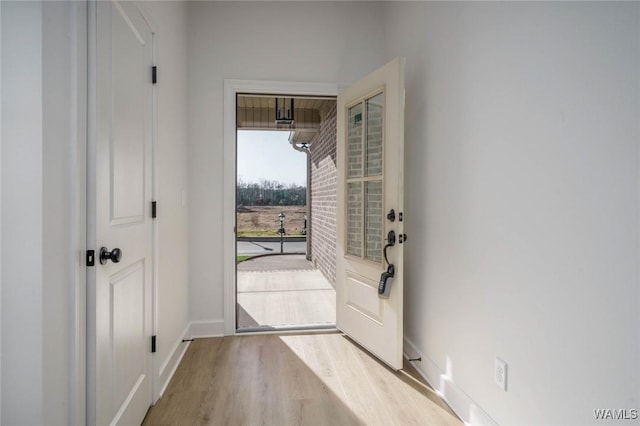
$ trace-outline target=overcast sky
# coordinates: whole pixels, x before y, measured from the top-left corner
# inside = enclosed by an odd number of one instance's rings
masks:
[[[239,181],[259,183],[261,179],[274,180],[286,184],[294,183],[306,187],[306,154],[294,150],[288,141],[289,131],[254,131],[246,130],[238,131],[237,146],[237,173]]]

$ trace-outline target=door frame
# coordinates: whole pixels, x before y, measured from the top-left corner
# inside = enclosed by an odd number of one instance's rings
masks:
[[[87,402],[86,394],[87,388],[87,371],[86,367],[87,341],[87,303],[86,296],[87,272],[86,261],[87,239],[87,204],[88,126],[88,97],[89,55],[88,48],[91,41],[89,37],[89,9],[88,2],[76,2],[73,6],[72,19],[75,24],[70,27],[72,74],[71,79],[72,102],[72,136],[75,147],[72,153],[72,163],[75,167],[70,184],[74,195],[74,202],[71,221],[73,225],[71,242],[73,283],[70,292],[70,323],[71,331],[70,354],[70,420],[71,424],[86,424]]]
[[[88,345],[95,341],[95,331],[88,327],[91,323],[88,312],[89,298],[91,293],[87,287],[91,282],[89,276],[92,271],[86,265],[86,250],[97,250],[97,243],[95,239],[95,190],[95,179],[90,168],[96,162],[96,82],[97,4],[97,0],[76,3],[76,27],[72,33],[76,56],[72,58],[77,71],[76,110],[74,114],[77,119],[74,129],[77,133],[75,197],[76,201],[74,210],[76,227],[75,243],[77,256],[74,260],[76,278],[73,290],[71,359],[72,369],[70,404],[72,405],[70,418],[72,424],[88,424],[88,416],[91,412],[89,404],[95,397],[95,390],[90,387],[91,371],[88,355],[92,352]],[[157,332],[157,222],[153,221],[151,225],[151,243],[152,247],[151,260],[151,329],[154,336]],[[152,84],[151,139],[151,190],[153,199],[157,199],[157,86]],[[157,65],[157,28],[143,4],[134,2],[152,33],[151,48],[153,65]],[[151,376],[152,404],[156,402],[160,395],[159,366],[158,360],[152,354],[150,370]]]
[[[340,85],[329,83],[312,83],[250,80],[224,79],[223,117],[223,193],[222,206],[229,206],[223,209],[222,233],[223,239],[223,305],[224,335],[236,335],[236,234],[234,229],[236,225],[236,140],[237,124],[236,95],[242,93],[255,94],[320,96],[337,96]]]

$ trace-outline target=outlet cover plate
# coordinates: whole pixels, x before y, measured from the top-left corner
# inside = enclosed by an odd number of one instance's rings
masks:
[[[503,391],[507,391],[507,363],[501,359],[496,357],[495,361],[494,376],[494,381]]]

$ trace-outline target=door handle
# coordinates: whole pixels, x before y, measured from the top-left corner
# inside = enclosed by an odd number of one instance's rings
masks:
[[[122,257],[122,252],[119,248],[115,248],[110,251],[105,247],[101,247],[99,255],[99,260],[102,265],[106,264],[109,259],[114,263],[119,263]]]
[[[390,230],[388,233],[387,240],[386,238],[387,244],[384,246],[383,251],[384,259],[387,265],[391,265],[390,264],[387,257],[387,249],[394,246],[396,241],[396,235],[394,231]]]
[[[394,246],[396,241],[396,235],[394,231],[390,230],[388,234],[386,239],[387,243],[384,247],[383,250],[384,259],[387,265],[387,271],[382,273],[379,283],[378,289],[378,293],[379,297],[383,298],[387,298],[389,297],[392,280],[395,274],[395,266],[392,264],[390,264],[387,255],[387,249]]]

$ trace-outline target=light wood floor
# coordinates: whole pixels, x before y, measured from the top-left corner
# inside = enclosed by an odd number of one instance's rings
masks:
[[[163,396],[147,415],[144,425],[382,425],[462,425],[461,421],[455,416],[433,391],[417,379],[418,375],[408,365],[402,372],[394,372],[381,364],[342,334],[326,334],[276,335],[253,335],[203,339],[197,339],[191,344]]]

